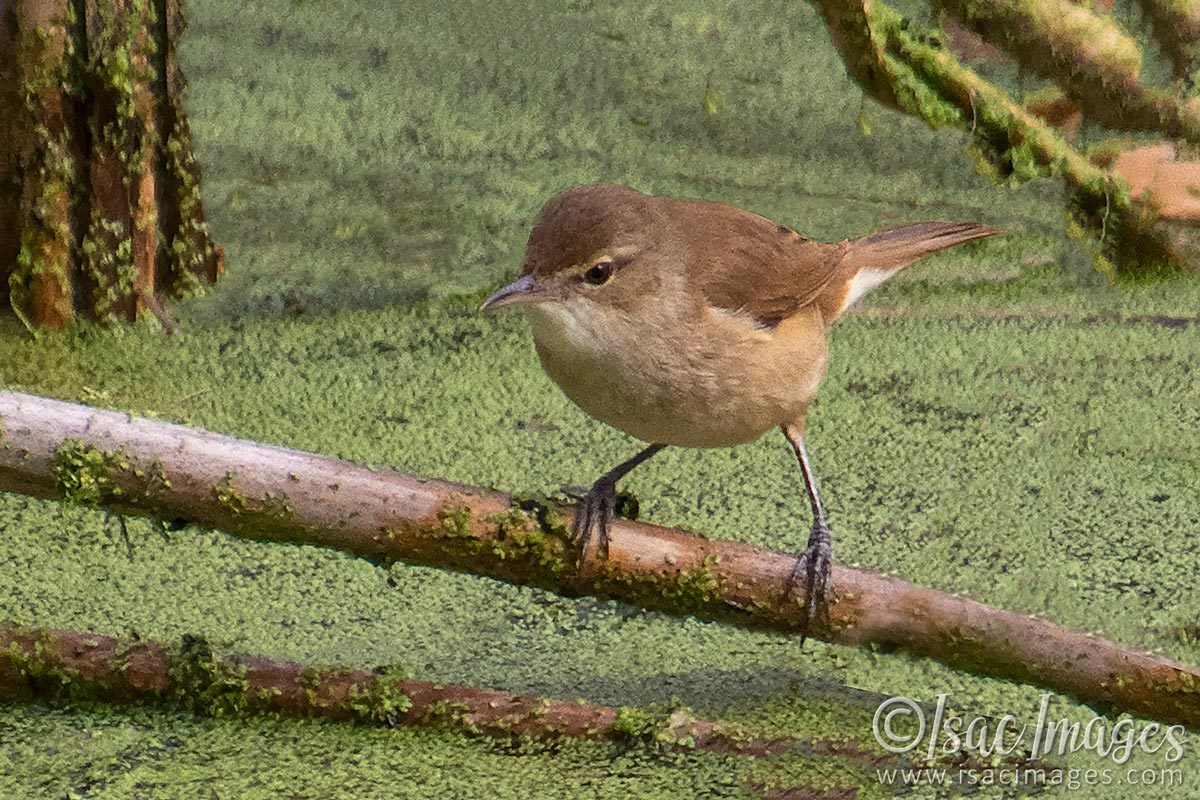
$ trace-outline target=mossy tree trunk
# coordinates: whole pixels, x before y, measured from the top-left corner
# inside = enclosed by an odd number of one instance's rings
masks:
[[[159,314],[166,299],[179,299],[216,280],[223,268],[223,251],[211,241],[204,218],[189,128],[181,104],[184,83],[174,47],[184,25],[177,0],[0,0],[0,295],[29,325],[62,328],[79,316],[106,322],[132,321],[148,312]]]

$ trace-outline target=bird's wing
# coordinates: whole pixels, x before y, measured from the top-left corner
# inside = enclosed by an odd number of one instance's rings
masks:
[[[834,244],[810,240],[766,218],[728,206],[702,201],[675,201],[681,232],[691,249],[690,275],[693,283],[710,305],[747,313],[764,326],[773,327],[813,302],[831,282],[838,278],[848,247],[848,241]]]

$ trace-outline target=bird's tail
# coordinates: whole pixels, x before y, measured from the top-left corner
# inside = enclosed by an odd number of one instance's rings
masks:
[[[892,277],[903,268],[919,258],[961,243],[1006,232],[976,223],[940,221],[926,221],[886,228],[871,235],[848,243],[846,252],[834,278],[823,290],[818,302],[828,322],[832,322],[860,297]]]

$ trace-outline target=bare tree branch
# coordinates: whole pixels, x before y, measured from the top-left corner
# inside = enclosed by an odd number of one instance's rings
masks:
[[[607,561],[581,583],[566,518],[553,508],[455,484],[419,478],[153,420],[11,392],[0,392],[0,490],[77,501],[123,513],[190,522],[252,539],[297,542],[339,549],[384,564],[400,561],[443,567],[566,593],[584,592],[674,614],[688,614],[760,629],[795,632],[801,617],[800,605],[786,596],[795,556],[652,525],[619,520],[611,534]],[[1101,638],[875,574],[834,565],[829,618],[810,633],[832,643],[899,647],[968,672],[1043,686],[1105,711],[1129,713],[1200,728],[1200,672],[1157,656],[1133,651]]]

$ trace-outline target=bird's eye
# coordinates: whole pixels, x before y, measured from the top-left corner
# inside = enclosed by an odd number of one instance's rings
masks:
[[[600,285],[606,282],[612,277],[613,271],[613,263],[606,261],[602,261],[595,264],[584,273],[584,278],[589,284],[596,285]]]

